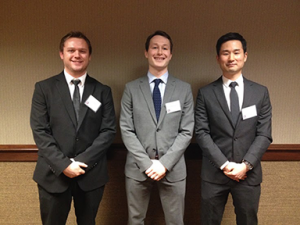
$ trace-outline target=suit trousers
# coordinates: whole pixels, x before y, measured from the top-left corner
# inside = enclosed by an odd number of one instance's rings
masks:
[[[157,185],[162,206],[164,213],[166,225],[183,225],[184,209],[185,203],[186,181],[185,179],[177,182],[169,183],[165,177],[159,181],[155,181],[149,178],[144,181],[138,181],[128,177],[126,177],[126,189],[128,208],[128,225],[144,225],[144,222],[146,215],[150,199],[150,197],[153,185]]]
[[[201,215],[201,224],[206,225],[220,225],[221,223],[225,207],[228,197],[229,193],[231,193],[233,201],[233,204],[235,208],[236,220],[237,225],[258,225],[257,215],[261,190],[260,185],[252,186],[248,185],[244,182],[240,183],[233,180],[226,184],[218,184],[207,182],[202,180],[201,191],[201,204],[202,208]]]
[[[87,192],[83,191],[78,185],[75,178],[71,183],[70,187],[65,192],[61,193],[48,193],[45,189],[38,185],[39,196],[41,217],[43,225],[65,225],[67,220],[71,205],[72,197],[74,201],[75,212],[78,225],[95,225],[95,220],[100,202],[102,198],[104,190],[104,186]]]

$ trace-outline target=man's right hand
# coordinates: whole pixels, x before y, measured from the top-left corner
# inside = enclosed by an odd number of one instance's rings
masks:
[[[84,163],[76,161],[73,161],[63,172],[67,177],[72,178],[79,176],[83,174],[85,174],[85,172],[81,167],[85,168],[89,167]]]
[[[243,180],[247,178],[247,176],[245,173],[242,177],[238,178],[235,174],[233,174],[230,172],[237,170],[235,169],[239,168],[239,164],[238,164],[234,162],[230,162],[223,170],[224,174],[231,179],[236,181],[239,182],[241,180]]]

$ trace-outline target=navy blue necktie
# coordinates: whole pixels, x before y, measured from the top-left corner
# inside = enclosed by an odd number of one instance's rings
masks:
[[[161,94],[158,86],[161,82],[161,79],[155,79],[154,81],[155,85],[153,91],[153,100],[156,116],[158,122],[160,114],[161,108]]]
[[[79,121],[79,117],[80,105],[80,96],[78,84],[81,82],[78,78],[78,80],[72,80],[71,82],[75,85],[75,89],[73,93],[73,104],[76,116],[77,122]]]
[[[229,86],[231,87],[230,98],[232,119],[233,124],[236,125],[238,118],[240,112],[239,103],[238,95],[235,89],[237,82],[231,82]]]

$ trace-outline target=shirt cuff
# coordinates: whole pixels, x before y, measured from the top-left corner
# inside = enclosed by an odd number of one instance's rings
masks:
[[[222,171],[229,163],[229,161],[226,161],[220,168]]]

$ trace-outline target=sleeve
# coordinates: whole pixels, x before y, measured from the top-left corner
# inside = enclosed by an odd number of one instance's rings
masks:
[[[129,153],[133,156],[135,161],[139,167],[140,171],[143,172],[147,170],[152,164],[152,162],[148,155],[146,151],[138,139],[134,125],[132,101],[132,95],[130,91],[130,89],[127,84],[125,87],[121,102],[120,125],[121,132],[123,141]]]
[[[200,147],[202,151],[202,154],[210,160],[217,168],[221,168],[228,160],[226,157],[219,148],[214,142],[210,134],[210,127],[208,115],[209,113],[207,109],[205,101],[205,97],[201,90],[202,89],[199,89],[196,101],[195,114],[195,134],[196,140]]]
[[[267,88],[265,88],[261,109],[258,113],[258,119],[256,127],[256,136],[249,149],[244,157],[244,160],[248,161],[254,167],[260,162],[263,155],[265,153],[269,146],[272,141],[271,130],[271,126],[272,108]]]
[[[52,131],[50,125],[50,116],[48,110],[47,102],[47,98],[45,92],[42,87],[41,83],[36,83],[34,92],[32,100],[31,112],[30,117],[30,123],[33,134],[34,139],[36,144],[38,148],[38,154],[45,159],[56,176],[58,176],[62,173],[64,169],[68,167],[71,163],[70,159],[63,154],[56,142],[52,134]]]

